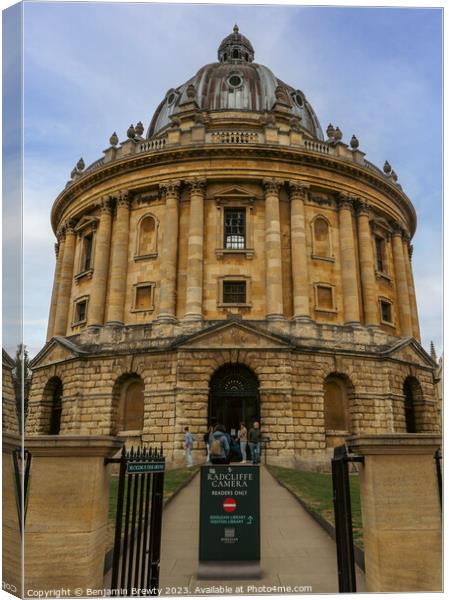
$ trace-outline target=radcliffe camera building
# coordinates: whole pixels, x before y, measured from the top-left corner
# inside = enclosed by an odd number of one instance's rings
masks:
[[[204,460],[202,435],[210,421],[224,422],[229,431],[259,418],[270,441],[267,452],[269,463],[317,466],[327,463],[330,451],[350,433],[429,432],[440,430],[440,409],[437,403],[434,361],[421,346],[411,260],[416,214],[388,161],[381,170],[366,160],[355,135],[345,144],[341,130],[329,124],[325,134],[303,91],[278,79],[267,67],[256,63],[252,43],[235,28],[218,47],[218,61],[204,66],[189,81],[168,91],[159,105],[145,134],[142,122],[130,127],[123,142],[113,133],[103,157],[87,167],[81,159],[52,207],[51,220],[56,237],[56,264],[46,344],[32,362],[33,375],[26,426],[28,434],[118,434],[131,443],[162,443],[170,462],[182,460],[183,428],[189,425],[195,437],[196,459]]]

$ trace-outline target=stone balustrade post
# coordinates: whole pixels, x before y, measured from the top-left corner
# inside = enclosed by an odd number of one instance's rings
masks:
[[[63,232],[65,238],[61,264],[61,270],[59,280],[58,295],[55,318],[55,323],[53,332],[53,336],[66,336],[70,310],[70,303],[73,278],[75,250],[75,245],[76,237],[74,229],[74,223],[71,221],[64,225]]]
[[[355,239],[353,224],[353,199],[345,194],[340,194],[338,203],[339,213],[339,232],[340,238],[341,270],[344,310],[344,319],[346,324],[356,324],[360,323],[360,311],[358,281],[356,262]]]
[[[130,206],[128,192],[122,192],[117,199],[116,214],[116,220],[112,248],[109,298],[108,307],[107,324],[114,325],[122,325],[124,322],[124,307],[126,292],[128,257],[129,227]]]
[[[105,198],[99,203],[100,214],[100,218],[96,236],[94,264],[92,283],[92,291],[89,304],[88,321],[88,326],[100,326],[104,324],[104,319],[110,252],[111,237],[112,217],[112,210],[109,198]]]
[[[160,185],[161,189],[165,196],[166,203],[164,219],[163,240],[161,263],[161,271],[164,277],[161,281],[160,296],[160,304],[158,320],[162,322],[173,322],[176,318],[176,296],[177,274],[178,244],[179,218],[180,181],[173,181]]]
[[[434,453],[441,445],[441,437],[435,434],[393,434],[374,435],[363,434],[347,438],[346,442],[352,452],[364,458],[359,468],[360,493],[365,561],[365,586],[367,592],[429,592],[442,590],[442,518]]]
[[[357,215],[361,279],[363,303],[363,306],[366,326],[374,326],[379,324],[378,308],[377,306],[374,256],[371,232],[369,220],[370,214],[368,204],[364,202],[359,202]]]
[[[190,204],[187,273],[186,308],[184,320],[198,321],[202,319],[203,276],[203,258],[204,236],[204,199],[206,187],[206,180],[196,180],[189,182],[190,190]]]
[[[55,319],[58,303],[59,286],[62,268],[62,262],[64,251],[64,235],[60,232],[57,233],[57,242],[55,245],[56,263],[53,284],[50,307],[46,340],[47,342],[52,338],[55,324]]]
[[[403,228],[398,224],[395,225],[392,235],[392,243],[393,259],[395,275],[395,280],[397,295],[397,310],[399,317],[401,335],[407,337],[413,335],[411,323],[411,316],[409,290],[407,282],[406,268],[402,238],[403,236]]]
[[[266,262],[265,266],[266,270],[266,318],[269,320],[279,320],[284,318],[283,309],[282,263],[279,197],[281,182],[275,179],[270,179],[263,182],[265,193],[265,250]]]
[[[303,320],[310,321],[309,281],[308,256],[306,242],[305,221],[304,200],[307,193],[308,186],[294,182],[290,182],[289,187],[291,219],[291,255],[292,269],[293,291],[293,301],[294,319],[299,321]]]

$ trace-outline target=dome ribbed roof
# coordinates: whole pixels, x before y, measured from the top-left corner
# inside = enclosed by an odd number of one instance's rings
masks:
[[[218,51],[219,62],[206,65],[198,70],[195,76],[177,88],[170,89],[156,111],[154,115],[148,131],[148,138],[152,137],[170,124],[170,117],[179,111],[179,105],[188,101],[194,91],[195,99],[200,109],[206,111],[227,111],[231,110],[261,112],[270,111],[278,98],[282,96],[282,102],[288,106],[290,115],[299,119],[300,125],[315,138],[322,140],[323,136],[321,128],[313,109],[301,91],[281,81],[265,66],[253,62],[254,50],[249,40],[239,32],[236,25],[234,31],[221,42]]]

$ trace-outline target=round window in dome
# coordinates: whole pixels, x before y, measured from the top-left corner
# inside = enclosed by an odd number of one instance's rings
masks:
[[[174,92],[171,92],[167,97],[167,104],[170,105],[175,101],[176,96]]]
[[[297,91],[293,94],[293,98],[295,102],[298,107],[302,108],[304,104],[304,99],[303,94],[299,91]]]
[[[230,86],[235,88],[241,86],[243,81],[242,77],[240,75],[234,74],[229,77],[228,82]]]

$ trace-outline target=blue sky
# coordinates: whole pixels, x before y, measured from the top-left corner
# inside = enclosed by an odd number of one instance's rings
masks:
[[[342,130],[346,142],[355,132],[368,159],[381,167],[387,158],[398,174],[401,185],[414,204],[418,215],[418,229],[414,239],[414,272],[424,348],[428,349],[432,338],[439,353],[442,347],[442,14],[440,9],[346,8],[274,6],[59,3],[25,3],[24,93],[25,103],[25,181],[24,214],[25,305],[24,310],[25,341],[33,355],[42,347],[45,337],[54,266],[54,237],[49,224],[50,206],[69,178],[70,171],[82,155],[87,165],[101,156],[114,129],[123,140],[129,125],[141,120],[147,128],[153,113],[166,91],[183,83],[203,65],[216,60],[216,49],[236,21],[255,47],[256,61],[269,67],[281,79],[304,92],[314,108],[324,130],[330,121]]]

